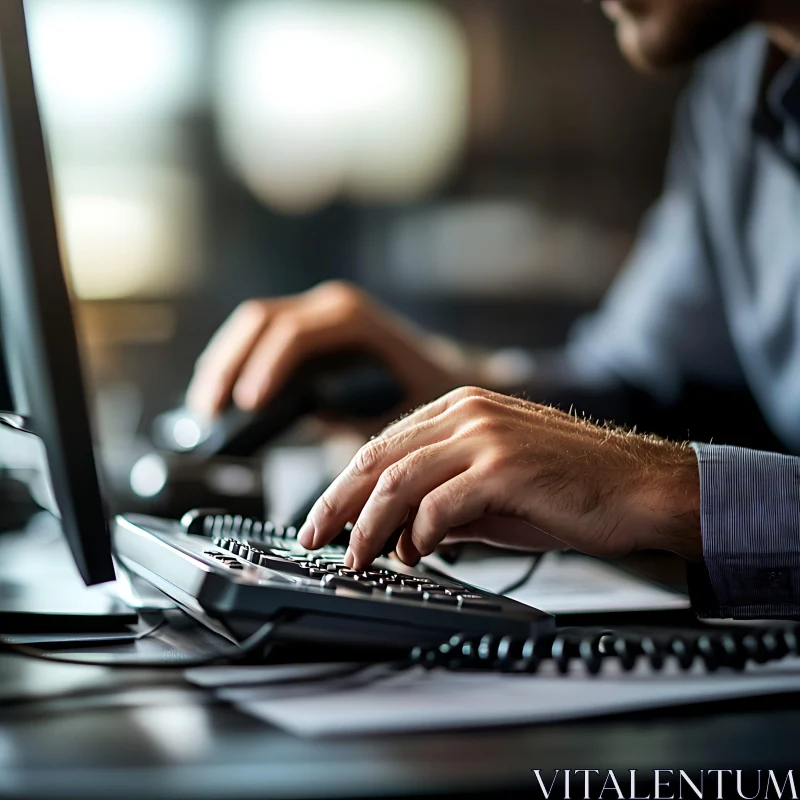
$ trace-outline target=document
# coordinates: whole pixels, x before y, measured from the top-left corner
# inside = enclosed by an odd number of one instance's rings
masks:
[[[543,723],[750,696],[763,696],[800,690],[800,659],[794,658],[764,666],[754,666],[742,673],[729,672],[705,673],[699,665],[687,673],[670,663],[662,673],[654,673],[644,665],[627,674],[614,662],[607,663],[601,676],[588,676],[579,663],[569,676],[558,676],[552,668],[535,675],[467,672],[456,673],[441,669],[427,671],[420,667],[398,672],[384,666],[368,667],[353,675],[305,685],[221,689],[217,695],[247,713],[303,737],[380,734]]]
[[[594,612],[646,611],[688,609],[691,603],[686,595],[668,590],[626,573],[610,564],[588,556],[553,552],[545,554],[531,577],[524,585],[507,595],[512,599],[554,614]],[[435,555],[426,558],[425,563],[452,577],[491,592],[499,593],[525,575],[532,562],[530,558],[518,555],[502,556],[460,561],[453,567]]]
[[[351,663],[324,663],[254,666],[212,667],[200,667],[186,670],[183,675],[190,683],[205,688],[258,686],[263,687],[268,685],[283,684],[317,680],[350,674],[363,668],[363,664]]]

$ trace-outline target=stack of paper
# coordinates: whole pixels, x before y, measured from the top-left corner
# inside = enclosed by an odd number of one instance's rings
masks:
[[[705,673],[699,665],[687,673],[671,662],[662,673],[654,673],[643,664],[631,673],[624,673],[615,662],[608,662],[600,676],[587,676],[579,663],[568,676],[557,675],[551,664],[537,675],[463,672],[417,668],[400,671],[382,665],[366,667],[354,672],[351,665],[325,665],[332,671],[328,677],[309,683],[306,668],[301,669],[299,682],[291,682],[291,667],[250,668],[240,676],[247,684],[236,685],[241,668],[190,671],[187,676],[192,682],[205,686],[218,685],[217,695],[243,711],[300,736],[317,737],[422,731],[541,723],[750,696],[800,691],[800,659],[794,658],[738,673],[731,672]],[[264,684],[253,685],[259,677]]]
[[[686,609],[690,607],[689,598],[684,594],[673,592],[628,574],[601,560],[573,553],[567,554],[553,552],[545,554],[530,579],[522,586],[508,595],[513,599],[554,614],[597,612],[644,611]],[[426,563],[450,576],[492,592],[499,593],[523,576],[530,567],[531,559],[519,555],[501,556],[472,560],[461,560],[453,567],[435,555],[425,559]]]

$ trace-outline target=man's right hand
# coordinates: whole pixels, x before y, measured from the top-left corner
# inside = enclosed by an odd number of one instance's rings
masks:
[[[294,371],[307,359],[338,351],[358,350],[374,356],[384,363],[406,389],[410,409],[429,401],[460,385],[481,382],[479,359],[471,359],[458,345],[419,331],[408,322],[392,314],[360,290],[346,283],[333,282],[323,284],[303,294],[283,298],[246,301],[240,306],[214,336],[197,363],[187,397],[190,409],[212,419],[232,402],[245,411],[266,407]]]

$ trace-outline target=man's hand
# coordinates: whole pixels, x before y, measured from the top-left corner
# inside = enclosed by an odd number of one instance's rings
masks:
[[[457,345],[422,333],[377,304],[363,292],[345,283],[334,282],[323,284],[304,294],[271,300],[253,300],[242,304],[216,334],[198,361],[187,397],[188,405],[195,411],[212,419],[233,400],[242,409],[253,410],[267,405],[298,366],[310,358],[338,351],[360,350],[381,360],[404,385],[411,407],[430,400],[466,381],[479,380],[477,361],[469,358]]]
[[[403,527],[397,548],[399,559],[412,566],[444,541],[476,539],[494,544],[542,550],[567,546],[598,556],[617,556],[644,549],[665,549],[694,560],[701,557],[699,510],[699,474],[695,453],[686,446],[599,426],[550,408],[473,387],[455,390],[392,425],[364,447],[315,505],[299,535],[302,545],[315,549],[331,541],[347,522],[355,522],[346,561],[357,570],[370,564],[392,533]]]

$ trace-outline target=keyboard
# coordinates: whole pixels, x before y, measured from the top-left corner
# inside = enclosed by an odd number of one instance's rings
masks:
[[[115,554],[128,569],[153,584],[204,624],[233,641],[241,641],[278,613],[291,616],[275,635],[287,641],[321,645],[338,654],[350,649],[406,651],[415,646],[439,643],[455,633],[526,637],[555,627],[553,618],[545,612],[438,574],[424,567],[411,568],[383,554],[368,569],[354,570],[344,564],[347,531],[332,544],[316,551],[308,551],[296,541],[297,529],[220,513],[193,511],[179,522],[141,515],[118,516],[114,523]]]

